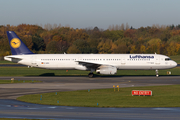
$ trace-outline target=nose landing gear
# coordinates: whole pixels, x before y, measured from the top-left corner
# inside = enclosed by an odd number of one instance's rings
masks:
[[[157,68],[155,71],[156,73],[156,77],[159,77]]]

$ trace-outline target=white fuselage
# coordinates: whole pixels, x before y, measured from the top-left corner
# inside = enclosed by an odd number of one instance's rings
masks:
[[[5,56],[4,59],[6,60],[15,62],[29,66],[41,68],[50,69],[71,69],[84,70],[88,70],[88,63],[91,64],[96,64],[104,66],[113,66],[117,68],[118,69],[136,69],[134,70],[141,69],[147,70],[154,69],[167,69],[172,68],[177,66],[177,63],[172,60],[170,60],[168,56],[157,54],[31,54],[27,55],[15,55]],[[78,63],[83,62],[87,63],[85,67],[84,65]]]

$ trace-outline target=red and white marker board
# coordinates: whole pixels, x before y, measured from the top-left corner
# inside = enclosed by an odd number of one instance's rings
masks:
[[[143,96],[152,96],[152,91],[150,90],[132,90],[132,96],[136,95]]]

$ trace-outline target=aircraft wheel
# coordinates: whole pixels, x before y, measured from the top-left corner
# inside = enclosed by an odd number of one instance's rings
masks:
[[[158,70],[156,70],[156,77],[159,77],[158,72]]]
[[[92,73],[90,73],[88,74],[89,78],[93,78],[94,74]]]

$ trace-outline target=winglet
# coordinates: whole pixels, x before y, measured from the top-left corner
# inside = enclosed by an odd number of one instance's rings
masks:
[[[7,34],[11,50],[12,54],[12,55],[16,55],[29,54],[34,54],[34,53],[30,51],[27,47],[22,41],[16,34],[14,31],[7,31]]]

